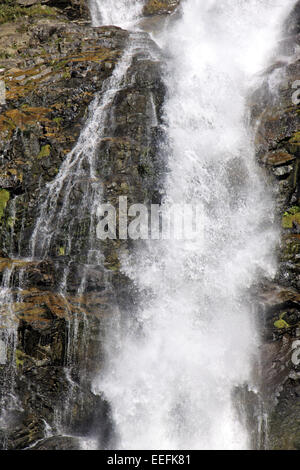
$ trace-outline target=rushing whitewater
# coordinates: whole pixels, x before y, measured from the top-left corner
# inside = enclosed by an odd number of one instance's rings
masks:
[[[209,449],[242,449],[250,446],[246,428],[237,418],[232,397],[234,388],[251,381],[253,359],[257,350],[258,341],[249,289],[260,275],[273,276],[275,267],[272,251],[278,235],[272,223],[273,205],[271,196],[255,163],[253,133],[247,125],[246,97],[257,73],[265,66],[286,15],[295,2],[283,0],[187,0],[182,2],[181,13],[168,30],[154,38],[168,55],[165,76],[168,93],[165,109],[166,129],[169,141],[168,162],[169,170],[165,188],[164,204],[183,203],[203,204],[203,237],[195,241],[150,241],[123,260],[123,269],[139,290],[148,293],[132,318],[114,318],[107,335],[105,372],[96,380],[95,389],[104,393],[111,404],[117,436],[117,446],[123,449],[186,448]],[[138,17],[143,2],[118,2],[118,10],[111,6],[111,2],[93,1],[94,24],[112,22],[122,26]]]

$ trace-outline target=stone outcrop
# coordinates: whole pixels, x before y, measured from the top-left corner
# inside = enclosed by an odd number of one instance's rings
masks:
[[[103,264],[99,266],[84,264],[89,226],[81,221],[74,232],[77,243],[72,253],[67,251],[64,239],[55,241],[46,259],[31,259],[29,241],[38,216],[41,191],[54,179],[66,157],[77,141],[89,114],[89,107],[96,94],[103,92],[103,85],[112,75],[131,39],[130,34],[116,27],[91,28],[89,20],[88,3],[83,0],[3,0],[0,6],[0,82],[5,83],[6,102],[0,106],[0,281],[3,288],[0,309],[0,447],[6,449],[79,449],[80,436],[96,437],[102,448],[114,439],[109,407],[104,398],[91,392],[91,381],[103,364],[103,338],[106,324],[122,304],[124,314],[133,310],[136,299],[134,288],[120,270],[120,255],[133,247],[126,241],[99,242],[96,247],[103,253]],[[285,24],[285,35],[279,46],[276,62],[266,71],[264,84],[251,97],[251,116],[256,132],[257,159],[275,190],[278,223],[282,228],[281,244],[278,250],[279,269],[275,280],[263,282],[256,294],[259,302],[262,336],[261,359],[262,392],[269,416],[269,431],[262,444],[272,449],[300,449],[300,180],[299,165],[300,125],[299,100],[300,61],[297,49],[300,44],[300,1]],[[118,196],[128,196],[128,202],[159,203],[165,163],[160,156],[160,145],[164,144],[162,128],[162,108],[165,92],[161,77],[159,53],[146,34],[140,33],[140,40],[144,47],[136,53],[113,102],[110,116],[106,123],[106,136],[98,143],[96,172],[103,185],[103,199],[117,206]],[[180,3],[176,0],[148,0],[144,5],[145,27],[153,27],[153,21],[174,12]],[[84,181],[73,201],[75,207],[89,181]],[[60,291],[67,265],[66,291]],[[250,395],[252,410],[257,408],[256,396]],[[85,277],[85,289],[80,291],[83,272]]]
[[[89,0],[2,0],[0,7],[0,24],[26,16],[30,17],[41,16],[54,16],[58,13],[71,20],[77,20],[82,22],[90,20],[89,5]],[[174,12],[180,4],[180,0],[146,0],[145,3],[142,14],[147,17],[166,15]]]
[[[263,395],[269,417],[268,434],[265,445],[271,449],[300,449],[300,340],[300,264],[300,185],[299,163],[300,153],[300,103],[299,96],[300,60],[298,51],[300,26],[300,2],[298,2],[286,23],[283,38],[276,53],[279,59],[266,71],[264,85],[252,95],[252,115],[253,123],[258,123],[256,137],[258,163],[264,168],[275,193],[277,223],[282,227],[281,243],[278,249],[279,270],[273,283],[265,282],[258,295],[261,308],[260,315],[263,345],[261,350],[262,384]]]
[[[179,0],[148,0],[145,4],[143,11],[144,16],[149,16],[167,14],[174,12],[180,3]]]
[[[69,7],[81,9],[82,2],[45,1],[32,3],[21,0],[17,3],[31,14],[20,17],[18,8],[13,22],[2,24],[0,32],[0,78],[6,85],[6,102],[0,108],[0,280],[2,284],[0,346],[0,378],[2,385],[0,395],[0,447],[7,449],[70,449],[79,447],[78,436],[95,436],[103,449],[113,437],[109,406],[102,397],[91,392],[91,381],[103,363],[103,337],[106,323],[116,312],[119,302],[132,309],[131,287],[127,278],[119,272],[119,254],[130,249],[126,241],[100,242],[94,246],[103,253],[103,264],[85,265],[89,230],[88,219],[73,226],[76,243],[72,252],[68,251],[62,240],[54,241],[46,259],[31,259],[30,240],[38,216],[42,193],[48,183],[53,181],[66,157],[77,141],[89,114],[89,106],[97,93],[101,95],[104,85],[113,73],[131,39],[129,33],[116,27],[93,28],[85,21],[75,19]],[[160,180],[165,166],[158,153],[158,142],[162,142],[162,106],[165,94],[160,71],[159,53],[146,33],[140,33],[140,42],[145,46],[136,52],[119,91],[115,95],[106,125],[106,135],[98,145],[96,172],[102,183],[104,199],[115,204],[119,195],[126,195],[129,201],[150,203],[159,200]],[[71,197],[75,208],[80,200],[81,188]],[[61,291],[62,278],[67,287]],[[62,431],[75,437],[64,437]],[[90,183],[87,177],[82,188]],[[7,1],[5,6],[11,6],[13,2]]]
[[[88,0],[2,0],[0,7],[0,24],[15,20],[19,18],[27,17],[46,16],[54,16],[57,14],[61,14],[68,19],[84,21],[90,19],[88,4]]]

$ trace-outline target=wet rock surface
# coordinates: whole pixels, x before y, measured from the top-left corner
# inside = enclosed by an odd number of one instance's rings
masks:
[[[55,178],[67,156],[76,143],[89,115],[89,107],[97,94],[101,97],[109,80],[132,39],[129,33],[116,27],[91,28],[86,18],[83,2],[44,1],[38,2],[19,0],[18,6],[28,9],[39,3],[39,10],[2,24],[0,32],[0,78],[6,85],[6,102],[0,108],[0,280],[2,285],[0,346],[5,345],[0,361],[0,446],[4,449],[79,449],[79,436],[93,437],[102,449],[114,438],[109,407],[104,397],[91,392],[93,376],[101,369],[103,361],[103,340],[106,322],[115,314],[120,301],[130,311],[133,307],[132,286],[120,270],[119,255],[131,249],[127,241],[96,242],[94,248],[103,254],[103,262],[86,264],[89,239],[89,216],[73,223],[75,245],[68,249],[66,243],[69,218],[65,218],[59,237],[52,242],[47,255],[41,259],[32,257],[30,242],[40,209],[41,195]],[[104,201],[116,204],[120,195],[127,196],[129,202],[158,202],[164,163],[160,156],[158,142],[162,141],[162,106],[165,94],[158,51],[146,33],[139,33],[146,52],[138,49],[115,96],[105,125],[105,137],[100,139],[97,151],[97,179],[101,180]],[[76,208],[91,182],[87,176],[72,194],[72,207]]]
[[[30,450],[35,450],[33,451],[40,450],[76,450],[80,449],[80,441],[79,439],[75,437],[63,436],[54,436],[56,437],[47,438],[42,440],[32,447],[31,446]]]
[[[91,381],[103,363],[103,341],[106,323],[121,306],[130,314],[137,299],[134,287],[120,270],[120,256],[133,248],[127,241],[99,242],[96,247],[103,253],[103,264],[85,266],[88,226],[80,221],[75,232],[76,245],[71,253],[67,251],[64,237],[54,241],[46,259],[31,259],[29,242],[39,211],[41,190],[56,177],[63,162],[76,143],[89,114],[89,106],[97,93],[103,93],[103,84],[110,78],[132,38],[129,33],[115,27],[91,28],[86,2],[79,0],[5,0],[0,7],[0,80],[5,82],[6,102],[0,106],[0,280],[2,284],[0,345],[0,449],[79,449],[81,436],[95,438],[101,448],[112,442],[114,431],[111,423],[109,406],[103,397],[91,392]],[[259,444],[255,434],[252,439],[253,446],[266,446],[272,449],[300,449],[300,205],[299,172],[300,116],[296,83],[300,78],[299,40],[300,6],[299,1],[285,26],[285,36],[279,46],[278,61],[267,70],[263,86],[253,94],[251,101],[251,121],[258,124],[256,136],[257,158],[275,190],[278,223],[282,226],[281,244],[278,249],[279,269],[275,280],[264,283],[256,294],[259,304],[263,344],[261,348],[262,391],[269,416],[269,430]],[[97,175],[102,183],[103,199],[117,206],[118,196],[128,196],[128,202],[159,203],[165,169],[163,157],[162,107],[165,93],[157,51],[152,55],[139,50],[135,56],[114,99],[111,113],[106,123],[106,134],[97,147]],[[149,0],[145,5],[143,13],[148,23],[175,11],[179,3],[175,0]],[[140,33],[146,51],[155,48],[146,34]],[[249,399],[251,410],[260,411],[256,396],[252,392]],[[74,208],[89,181],[85,181],[74,196]],[[67,292],[61,292],[61,283],[67,265]],[[84,292],[80,291],[83,271],[86,281]],[[256,426],[251,416],[249,427]],[[1,349],[1,344],[5,344],[5,354]]]
[[[2,0],[0,7],[0,24],[15,20],[22,17],[53,16],[60,14],[69,19],[88,20],[90,19],[88,0]]]
[[[148,0],[145,4],[143,11],[143,14],[146,16],[160,15],[165,14],[169,14],[175,11],[178,6],[180,2],[179,0]]]
[[[298,2],[285,24],[284,36],[276,53],[282,58],[266,71],[264,85],[252,95],[252,120],[257,123],[256,141],[258,162],[265,170],[270,183],[273,187],[276,200],[276,219],[282,230],[278,256],[279,268],[273,283],[266,282],[257,294],[260,305],[260,317],[263,343],[261,349],[261,387],[268,414],[268,432],[264,445],[271,449],[299,449],[300,423],[300,404],[299,397],[300,375],[300,291],[299,265],[300,255],[300,229],[299,142],[300,119],[299,94],[300,60],[298,48],[299,43],[300,3]]]

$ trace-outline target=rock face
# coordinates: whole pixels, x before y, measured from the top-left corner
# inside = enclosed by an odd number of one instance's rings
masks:
[[[17,12],[15,21],[2,24],[0,34],[0,78],[6,89],[5,103],[0,108],[0,279],[2,286],[1,296],[0,363],[0,447],[4,449],[71,449],[80,447],[76,436],[93,436],[103,449],[113,437],[109,406],[102,397],[91,393],[91,380],[103,364],[102,339],[106,323],[115,313],[120,302],[132,310],[131,287],[128,279],[119,272],[119,254],[131,248],[126,241],[97,242],[94,247],[103,253],[102,263],[86,263],[90,230],[90,214],[83,219],[74,215],[72,226],[75,243],[71,248],[66,245],[69,219],[63,219],[60,236],[51,243],[47,256],[33,258],[30,241],[38,218],[43,195],[77,141],[89,114],[89,107],[97,94],[101,97],[132,38],[129,33],[115,27],[91,28],[86,21],[73,20],[83,9],[83,1],[47,1],[41,2],[18,0],[19,8],[32,8],[38,3],[46,3],[22,18]],[[161,176],[164,170],[164,163],[159,156],[158,142],[162,142],[162,106],[165,92],[161,77],[159,53],[146,33],[139,33],[139,42],[143,47],[136,50],[122,81],[122,85],[115,95],[105,122],[105,137],[98,142],[95,172],[101,184],[104,200],[115,203],[121,194],[134,202],[159,202]],[[94,182],[84,175],[85,168],[70,200],[70,212],[81,204],[82,196]],[[14,2],[8,0],[4,5],[11,7]]]
[[[59,13],[72,20],[90,20],[89,5],[89,0],[2,0],[0,7],[0,24],[13,20],[19,17],[25,17],[23,16],[33,17],[37,15],[41,16],[54,15]],[[146,17],[161,15],[167,15],[174,12],[180,3],[180,0],[146,0],[143,10],[143,15]]]
[[[179,4],[179,0],[148,0],[145,5],[143,11],[144,16],[149,16],[165,14],[171,13],[175,11]]]
[[[62,14],[66,17],[73,20],[76,19],[89,19],[89,15],[88,0],[2,0],[0,7],[0,24],[26,16],[31,17],[52,15],[53,16],[58,13]]]
[[[32,257],[30,242],[39,214],[43,191],[54,180],[67,156],[76,143],[89,115],[89,108],[96,95],[102,96],[127,47],[133,40],[130,33],[115,27],[92,28],[89,23],[88,2],[83,0],[3,0],[0,6],[0,84],[5,83],[5,102],[0,101],[0,279],[1,286],[0,313],[0,449],[79,449],[81,436],[93,437],[101,448],[112,445],[114,432],[110,419],[110,409],[105,399],[91,392],[91,381],[103,364],[103,339],[106,323],[118,310],[121,303],[125,314],[133,309],[136,293],[129,281],[120,271],[120,255],[132,248],[127,241],[98,241],[94,248],[104,253],[102,263],[86,265],[90,228],[90,217],[76,219],[76,210],[84,194],[93,182],[85,175],[74,189],[70,211],[76,244],[68,247],[67,218],[45,257]],[[277,218],[282,227],[281,245],[278,250],[279,268],[273,283],[265,281],[258,291],[262,332],[261,362],[262,392],[269,416],[269,431],[262,444],[272,449],[300,449],[300,201],[299,144],[300,62],[296,52],[300,42],[300,1],[285,24],[285,36],[279,46],[278,54],[281,58],[266,71],[264,85],[254,93],[251,100],[251,119],[256,126],[257,159],[276,191]],[[105,134],[97,145],[96,173],[101,185],[103,199],[117,206],[118,196],[127,196],[128,202],[159,203],[165,163],[160,156],[160,146],[164,144],[162,110],[165,92],[161,76],[159,53],[146,34],[139,32],[139,40],[143,47],[136,51],[111,104],[111,110],[105,122]],[[160,17],[173,12],[180,5],[178,0],[147,0],[143,12],[145,17]],[[258,409],[255,395],[250,397],[252,410]]]
[[[300,81],[299,39],[300,25],[300,2],[298,2],[285,25],[284,37],[276,54],[282,58],[267,70],[263,86],[252,95],[252,120],[258,123],[256,137],[258,161],[266,170],[269,179],[275,190],[278,223],[282,228],[281,244],[278,248],[279,269],[276,278],[272,284],[266,282],[258,294],[261,305],[260,315],[262,320],[263,342],[261,354],[262,368],[262,389],[269,416],[269,429],[266,445],[272,449],[300,449],[300,316],[300,194],[299,177],[300,139],[300,98]]]

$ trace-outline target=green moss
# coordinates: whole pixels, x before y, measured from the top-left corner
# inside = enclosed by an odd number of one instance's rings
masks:
[[[279,329],[289,328],[290,325],[289,325],[285,320],[281,319],[279,320],[278,320],[274,322],[274,326]]]
[[[1,189],[0,192],[0,221],[3,216],[4,212],[4,211],[10,198],[10,194],[7,190],[3,189]]]
[[[21,351],[22,350],[16,349],[15,353],[15,357],[16,365],[18,368],[22,367],[24,363],[24,358],[25,354]]]
[[[10,216],[9,218],[8,216],[7,223],[7,227],[12,228],[14,227],[15,221],[16,219],[15,218]]]
[[[300,225],[300,207],[298,206],[292,206],[289,210],[285,212],[282,218],[282,227],[286,229],[291,228],[293,228],[293,224],[296,223]]]
[[[53,70],[55,71],[59,71],[68,67],[66,67],[69,62],[70,61],[63,59],[65,60],[58,61],[54,59],[51,62],[51,66],[53,66]]]
[[[49,144],[48,145],[42,146],[40,151],[37,157],[39,159],[44,158],[49,156],[51,152],[51,148]]]
[[[287,261],[288,260],[294,259],[295,255],[297,255],[300,251],[300,240],[297,236],[297,238],[287,238],[283,240],[282,259]]]
[[[296,132],[293,136],[289,141],[289,142],[294,143],[300,143],[300,132]]]
[[[279,329],[285,329],[290,327],[290,325],[285,321],[283,317],[285,316],[286,312],[285,312],[280,315],[279,319],[274,322],[274,326]]]
[[[296,132],[291,138],[288,142],[288,146],[289,150],[292,154],[294,154],[299,150],[300,142],[300,132]]]
[[[63,247],[59,247],[58,252],[59,256],[64,256],[65,254],[65,248]]]
[[[63,118],[61,117],[55,117],[53,120],[53,122],[57,124],[57,126],[60,126]]]
[[[285,214],[286,216],[286,214],[290,215],[291,214],[293,215],[298,213],[299,211],[300,213],[300,207],[298,206],[292,206]]]
[[[63,78],[66,79],[70,79],[71,77],[71,72],[70,74],[69,68],[66,68],[65,72],[63,74]]]

